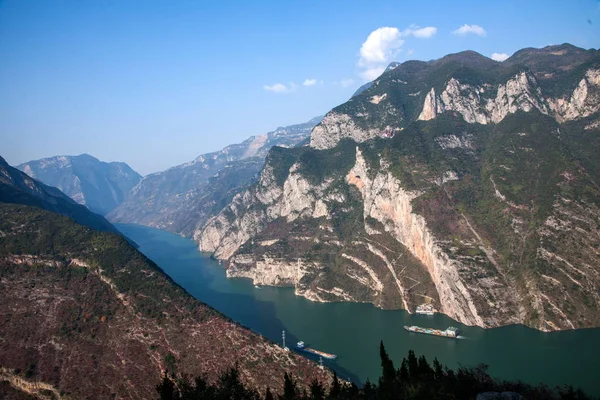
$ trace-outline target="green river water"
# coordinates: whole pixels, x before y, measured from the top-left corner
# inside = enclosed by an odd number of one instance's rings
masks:
[[[141,251],[160,266],[170,277],[197,299],[208,304],[234,320],[274,341],[281,342],[281,332],[285,329],[289,348],[299,339],[317,349],[339,355],[337,361],[325,361],[325,364],[336,370],[340,376],[362,384],[368,378],[375,382],[380,374],[379,345],[381,339],[397,367],[410,348],[418,355],[424,354],[430,361],[435,357],[448,367],[469,366],[484,363],[490,365],[489,372],[496,378],[524,381],[528,383],[544,383],[550,386],[568,384],[578,387],[593,395],[600,396],[600,329],[591,329],[546,333],[518,325],[492,329],[465,326],[443,315],[427,316],[411,315],[404,311],[382,310],[368,304],[346,303],[315,303],[294,295],[293,289],[268,287],[255,288],[249,279],[226,279],[224,269],[207,255],[199,253],[194,242],[161,230],[135,225],[118,224],[117,228],[140,245]],[[461,339],[449,339],[407,332],[403,328],[404,324],[444,329],[454,325],[461,330]]]

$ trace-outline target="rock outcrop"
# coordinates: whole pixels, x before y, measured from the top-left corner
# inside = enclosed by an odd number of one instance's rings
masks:
[[[193,234],[201,249],[224,261],[228,276],[251,278],[256,284],[294,286],[296,293],[315,301],[367,301],[381,307],[411,309],[424,301],[433,302],[437,309],[463,323],[485,327],[522,323],[544,330],[600,326],[599,308],[600,260],[593,244],[599,240],[600,166],[593,155],[599,150],[598,53],[561,45],[561,58],[556,60],[556,48],[521,51],[501,64],[469,51],[427,63],[409,62],[395,66],[346,103],[333,109],[312,132],[310,147],[272,151],[257,183],[236,196],[231,203]]]
[[[553,117],[559,123],[585,118],[600,111],[600,67],[594,59],[598,57],[594,49],[586,52],[581,49],[571,48],[561,50],[562,60],[552,61],[556,66],[554,70],[542,69],[537,62],[546,65],[545,57],[556,57],[557,51],[551,46],[540,51],[536,49],[538,58],[528,59],[525,53],[518,52],[503,63],[496,63],[474,52],[464,52],[448,56],[430,63],[406,62],[388,70],[365,89],[344,104],[333,109],[314,130],[311,136],[311,146],[318,149],[332,148],[342,139],[349,138],[359,143],[378,137],[384,136],[386,132],[397,132],[416,120],[429,121],[444,113],[459,113],[468,123],[487,124],[497,124],[509,115],[519,111],[530,112],[534,110]],[[570,85],[549,85],[552,80],[569,81]],[[454,68],[458,72],[456,76],[448,75],[448,68]],[[558,93],[556,87],[563,88]]]

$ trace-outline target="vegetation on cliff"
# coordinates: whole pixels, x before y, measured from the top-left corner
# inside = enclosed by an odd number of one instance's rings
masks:
[[[71,398],[98,398],[121,397],[150,398],[154,392],[154,379],[158,379],[165,369],[182,374],[202,375],[212,382],[231,365],[237,365],[240,380],[251,387],[263,390],[268,385],[283,384],[283,371],[294,370],[294,379],[308,383],[312,378],[326,379],[330,372],[320,370],[316,364],[300,356],[285,351],[280,347],[230,320],[213,309],[197,301],[165,275],[160,268],[135,249],[120,235],[97,231],[75,223],[69,218],[29,206],[0,203],[0,347],[0,367],[16,382],[40,381]],[[274,371],[274,377],[264,377],[264,370]]]

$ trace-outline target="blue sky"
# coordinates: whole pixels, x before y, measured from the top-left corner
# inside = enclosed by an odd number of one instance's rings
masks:
[[[125,161],[142,174],[162,170],[279,126],[303,122],[344,102],[367,79],[374,77],[387,62],[411,59],[430,60],[450,53],[470,49],[491,57],[494,53],[510,55],[518,49],[568,42],[587,49],[600,47],[600,4],[597,0],[531,1],[447,1],[356,1],[346,0],[314,1],[230,1],[76,0],[70,1],[0,0],[0,154],[12,164],[54,155],[88,153],[107,161]]]

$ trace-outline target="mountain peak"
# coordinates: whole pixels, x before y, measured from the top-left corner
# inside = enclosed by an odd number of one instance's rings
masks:
[[[454,63],[467,64],[472,67],[484,67],[494,65],[495,61],[475,51],[471,50],[467,50],[456,53],[449,54],[439,59],[431,61],[429,62],[433,65],[441,65],[449,63]]]
[[[75,156],[56,156],[28,162],[16,167],[20,170],[50,186],[55,186],[77,202],[86,206],[91,210],[103,215],[109,212],[123,201],[127,192],[141,180],[141,176],[124,163],[106,163],[86,153]]]

